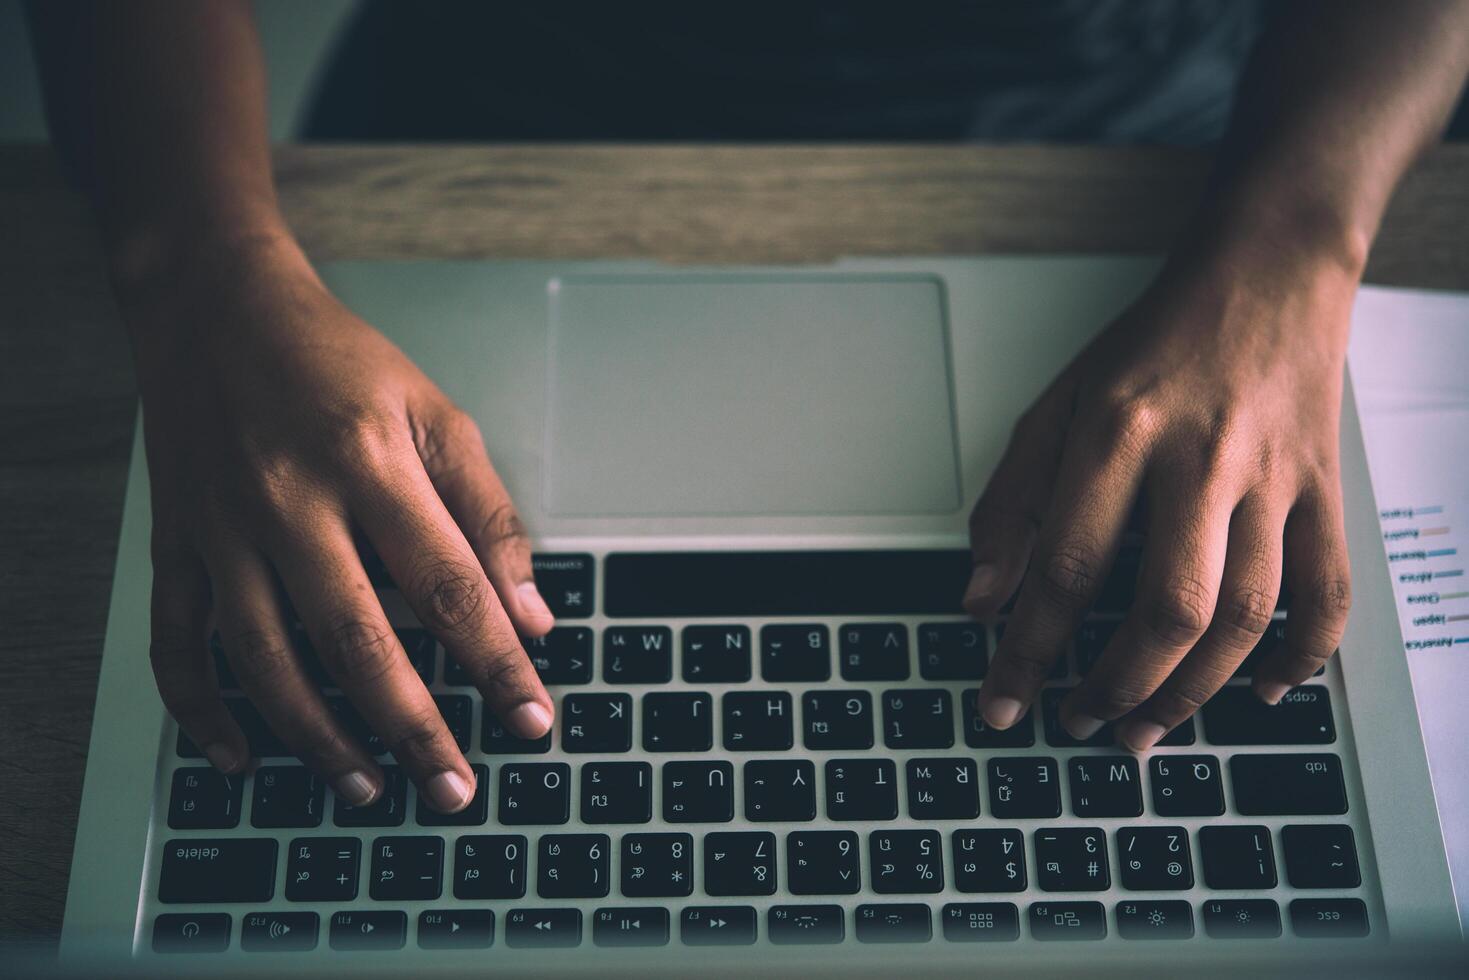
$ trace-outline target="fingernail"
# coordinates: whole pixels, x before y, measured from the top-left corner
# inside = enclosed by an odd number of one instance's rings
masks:
[[[1066,729],[1075,739],[1082,740],[1092,738],[1102,727],[1104,722],[1100,719],[1085,715],[1077,714],[1070,717],[1065,724]]]
[[[205,746],[202,750],[205,756],[216,769],[226,773],[233,773],[239,766],[239,759],[236,753],[228,744],[221,742],[216,742]]]
[[[455,812],[467,806],[473,796],[474,790],[470,783],[456,772],[451,770],[441,772],[429,779],[424,787],[429,800],[435,808],[445,812]]]
[[[353,771],[339,778],[334,785],[334,792],[353,806],[366,806],[376,798],[378,791],[376,785],[364,771]]]
[[[534,583],[528,581],[518,586],[516,592],[522,616],[528,619],[539,620],[554,620],[553,615]]]
[[[998,581],[999,575],[998,567],[989,563],[982,563],[974,566],[962,602],[966,608],[974,604],[979,603],[988,598]]]
[[[518,706],[510,712],[506,720],[509,726],[519,737],[530,739],[539,738],[551,729],[552,715],[545,707],[535,701],[528,701]]]
[[[1008,697],[997,697],[986,705],[983,709],[983,716],[986,724],[993,728],[1003,730],[1013,726],[1022,713],[1023,706],[1018,700]]]
[[[1167,729],[1163,726],[1153,722],[1137,722],[1127,727],[1121,737],[1125,744],[1134,751],[1141,752],[1151,749],[1166,733]]]
[[[1264,702],[1270,705],[1278,704],[1282,697],[1291,690],[1291,686],[1277,682],[1257,682],[1255,686],[1255,692]]]

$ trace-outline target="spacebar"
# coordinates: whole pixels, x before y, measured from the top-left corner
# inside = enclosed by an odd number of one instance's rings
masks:
[[[971,569],[971,554],[963,549],[821,551],[612,553],[606,559],[604,569],[604,608],[609,617],[728,617],[826,615],[961,615],[960,601]]]

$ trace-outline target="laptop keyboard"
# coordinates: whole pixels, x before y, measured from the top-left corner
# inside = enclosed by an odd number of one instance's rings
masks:
[[[1126,609],[1129,555],[1033,709],[1007,732],[988,729],[973,705],[999,631],[954,615],[969,566],[963,551],[536,555],[537,581],[559,625],[526,649],[558,704],[555,732],[532,742],[509,736],[429,633],[406,624],[399,636],[479,780],[469,808],[447,817],[427,808],[347,701],[315,667],[333,710],[384,764],[386,791],[369,807],[350,807],[290,756],[243,695],[216,649],[225,698],[264,764],[248,777],[220,775],[173,725],[164,751],[138,947],[163,952],[528,948],[1331,938],[1368,936],[1382,906],[1364,880],[1350,739],[1332,706],[1338,667],[1265,707],[1246,686],[1257,653],[1199,714],[1141,758],[1115,747],[1110,726],[1081,741],[1059,727],[1058,704],[1098,658]],[[1278,617],[1260,649],[1280,638]]]

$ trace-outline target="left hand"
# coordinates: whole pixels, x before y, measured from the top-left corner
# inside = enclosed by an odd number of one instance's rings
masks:
[[[1143,751],[1190,716],[1228,680],[1268,627],[1283,577],[1292,597],[1285,643],[1262,660],[1253,679],[1255,693],[1271,704],[1308,677],[1337,649],[1351,599],[1338,464],[1338,429],[1348,322],[1357,279],[1337,265],[1285,260],[1263,247],[1259,259],[1174,263],[1142,298],[1087,346],[1019,420],[1009,447],[973,511],[970,522],[975,569],[964,601],[976,618],[992,617],[1020,586],[1018,599],[979,696],[980,711],[992,727],[1009,728],[1030,705],[1106,579],[1135,506],[1140,503],[1146,541],[1134,604],[1089,675],[1061,705],[1060,721],[1075,737],[1086,738],[1114,719],[1121,743]]]

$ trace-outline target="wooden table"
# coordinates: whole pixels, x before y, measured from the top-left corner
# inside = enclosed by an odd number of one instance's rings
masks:
[[[860,254],[1156,252],[1166,248],[1202,185],[1209,160],[1199,153],[1159,149],[908,147],[373,147],[281,148],[276,159],[285,209],[310,254],[316,259],[453,257],[538,258],[649,257],[678,262],[800,262]],[[0,148],[0,646],[0,959],[7,945],[53,945],[60,927],[135,415],[134,381],[85,206],[62,182],[50,153],[38,148]],[[1380,283],[1469,289],[1469,145],[1437,149],[1406,180],[1386,221],[1366,278]]]

